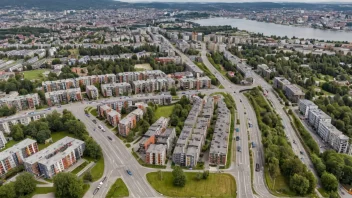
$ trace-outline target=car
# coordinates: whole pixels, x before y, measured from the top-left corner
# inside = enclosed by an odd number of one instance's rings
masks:
[[[104,128],[100,129],[104,132],[106,131]]]
[[[109,140],[111,140],[113,139],[109,136],[107,136]]]
[[[128,169],[125,171],[131,176],[132,176],[132,172]]]
[[[101,129],[103,127],[100,125],[98,125],[98,128]]]
[[[256,169],[255,169],[258,173],[260,169],[260,168],[258,163],[256,163]]]
[[[295,140],[293,140],[293,143],[296,144]]]
[[[96,124],[98,122],[95,120],[95,119],[91,121]]]
[[[241,147],[239,146],[237,146],[237,151],[240,152],[241,152]]]
[[[238,136],[236,136],[236,141],[239,141],[240,139],[240,137]]]
[[[240,101],[241,102],[242,102],[241,98]]]
[[[301,153],[299,154],[304,155],[304,152],[302,151],[299,152]]]
[[[246,112],[243,113],[246,114]]]
[[[236,91],[233,92],[236,93]]]

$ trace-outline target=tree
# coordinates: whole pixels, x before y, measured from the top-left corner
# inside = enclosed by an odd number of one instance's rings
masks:
[[[186,183],[186,178],[184,173],[182,169],[180,168],[182,167],[176,166],[172,172],[173,176],[173,185],[176,186],[180,187],[184,187]]]
[[[321,182],[324,189],[328,191],[336,191],[338,187],[338,182],[336,178],[333,174],[326,172],[324,172],[321,177]]]
[[[273,157],[274,158],[270,159],[269,166],[269,172],[272,178],[275,179],[280,173],[279,160],[277,158]]]
[[[49,139],[51,136],[51,131],[49,130],[42,130],[38,131],[36,138],[36,139],[38,142],[39,143],[45,143],[45,140]]]
[[[35,190],[36,186],[36,183],[33,175],[29,173],[25,172],[26,173],[21,174],[17,177],[15,182],[14,183],[15,190],[18,197],[25,196],[31,193]]]
[[[207,179],[209,176],[209,172],[210,171],[207,170],[203,171],[202,177],[203,175],[203,179]]]
[[[300,175],[296,174],[295,174],[291,177],[290,182],[290,188],[298,194],[301,195],[305,195],[308,191],[309,185],[309,181],[304,177]]]
[[[85,173],[83,177],[84,180],[86,181],[90,181],[90,183],[93,179],[92,175],[90,171],[89,171]]]
[[[176,96],[177,95],[176,90],[176,89],[177,88],[173,87],[170,89],[171,95]]]
[[[152,108],[151,107],[147,107],[146,117],[145,115],[145,117],[149,124],[153,124],[154,120],[154,112]]]
[[[66,197],[75,198],[79,198],[82,191],[83,183],[77,176],[71,173],[59,173],[54,177],[53,181],[55,189],[56,189],[55,193],[55,197],[60,198],[68,198]]]
[[[3,198],[17,198],[18,196],[16,194],[15,186],[14,182],[10,182],[10,183],[3,185],[0,187],[0,197]]]
[[[92,158],[97,160],[101,158],[102,154],[102,150],[100,146],[91,138],[87,138],[87,140],[85,140],[85,146],[84,155]]]
[[[66,122],[65,123],[66,127],[68,132],[73,134],[77,137],[82,137],[85,132],[86,134],[86,129],[84,124],[81,122],[77,120],[70,120]]]
[[[352,182],[352,168],[351,166],[347,166],[345,165],[343,169],[343,173],[345,174],[342,175],[341,182],[345,184],[351,184]]]
[[[11,130],[10,136],[16,141],[18,141],[24,139],[24,134],[22,129],[20,125],[18,124],[16,125],[14,125],[10,128]]]
[[[121,114],[123,114],[123,115],[127,113],[126,109],[127,108],[123,107],[121,109]]]

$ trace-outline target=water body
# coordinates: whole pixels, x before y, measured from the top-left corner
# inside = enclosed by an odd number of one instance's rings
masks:
[[[227,25],[231,25],[232,27],[236,27],[241,30],[245,30],[250,32],[261,33],[267,36],[275,35],[278,36],[286,36],[290,38],[294,36],[299,38],[314,39],[322,40],[341,41],[347,41],[352,42],[352,32],[343,31],[325,30],[315,29],[308,27],[302,27],[281,25],[272,23],[268,23],[255,21],[243,19],[219,18],[211,18],[207,19],[203,19],[191,21],[201,25],[202,26],[210,26]]]

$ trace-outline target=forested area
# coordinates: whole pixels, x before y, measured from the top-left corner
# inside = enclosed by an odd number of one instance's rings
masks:
[[[282,174],[288,180],[290,189],[298,195],[306,195],[314,192],[316,185],[316,178],[293,152],[291,146],[286,138],[285,132],[279,117],[272,109],[261,94],[259,88],[255,88],[246,94],[254,108],[258,120],[258,124],[262,134],[262,140],[264,151],[266,166],[271,178],[274,179]]]

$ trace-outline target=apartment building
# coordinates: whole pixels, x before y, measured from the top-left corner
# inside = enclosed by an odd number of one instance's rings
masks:
[[[197,123],[197,119],[201,112],[203,107],[203,99],[196,96],[192,98],[193,106],[187,118],[184,123],[184,126],[179,137],[177,141],[172,158],[174,163],[181,166],[185,166],[192,167],[196,165],[198,161],[202,143],[204,137],[199,134],[193,134],[193,129]]]
[[[23,161],[28,157],[33,155],[38,152],[38,146],[36,141],[28,138],[1,152],[0,153],[0,175],[6,174],[8,171],[14,168],[19,165],[23,164]]]
[[[118,73],[117,76],[117,82],[124,82],[131,83],[134,81],[152,79],[165,78],[166,76],[167,75],[163,72],[159,70],[150,70],[150,71],[132,72],[128,72]]]
[[[172,100],[172,96],[170,95],[154,95],[150,96],[133,98],[127,97],[115,98],[111,100],[105,101],[98,105],[97,108],[99,115],[101,115],[101,109],[98,107],[105,105],[105,104],[117,111],[120,112],[122,108],[128,109],[126,108],[133,106],[134,106],[139,103],[142,103],[147,104],[150,102],[161,105],[167,105],[171,104]]]
[[[37,176],[43,176],[46,178],[51,178],[58,173],[62,172],[77,162],[78,160],[82,158],[85,147],[85,143],[80,140],[66,136],[60,140],[54,143],[45,149],[40,151],[34,155],[29,157],[24,160],[24,163],[26,171],[31,173]]]
[[[308,114],[310,110],[317,109],[318,109],[318,106],[314,104],[315,103],[309,100],[303,99],[301,99],[298,104],[299,110],[302,115],[304,115],[305,118],[308,118]]]
[[[113,96],[116,97],[120,96],[127,95],[131,94],[132,90],[131,91],[131,86],[129,83],[123,82],[121,83],[115,83],[105,84],[101,85],[101,90],[104,97],[109,97]]]
[[[11,117],[4,118],[0,120],[0,131],[2,131],[8,134],[10,133],[10,127],[17,124],[28,125],[30,122],[35,121],[46,117],[46,112],[40,111],[42,112],[34,112],[27,114],[19,115],[15,115]]]
[[[70,102],[81,101],[82,99],[81,89],[79,88],[75,88],[71,89],[63,90],[49,92],[45,93],[45,96],[46,102],[49,106],[53,106],[59,104],[65,103],[65,104]]]
[[[128,136],[129,133],[132,128],[134,128],[139,120],[143,119],[143,115],[144,113],[142,109],[137,108],[126,116],[126,117],[121,120],[120,121],[118,126],[119,134],[123,136]]]
[[[11,95],[13,96],[5,97],[0,99],[0,106],[6,106],[10,108],[14,107],[19,111],[24,110],[33,109],[40,104],[40,100],[38,94],[36,93],[32,94],[29,94],[21,96],[17,96]]]
[[[42,88],[44,92],[50,92],[64,90],[75,88],[77,88],[77,85],[74,79],[63,79],[65,80],[50,81],[46,81],[42,82]]]
[[[282,77],[274,77],[273,82],[273,87],[276,89],[285,90],[285,88],[286,86],[291,84],[290,81],[289,82],[286,78]]]
[[[175,86],[175,82],[173,79],[169,78],[160,78],[156,79],[138,80],[132,82],[132,87],[134,94],[145,93],[151,93],[157,91],[167,91],[171,88]]]
[[[107,113],[107,120],[109,123],[111,125],[115,127],[119,125],[118,124],[121,119],[121,114],[118,112],[114,110],[111,110],[111,111]]]
[[[330,122],[331,124],[331,117],[321,110],[319,109],[313,109],[309,111],[308,116],[308,120],[310,125],[314,127],[312,128],[318,129],[320,122]]]
[[[166,128],[166,129],[162,131],[159,135],[156,135],[156,144],[161,144],[166,145],[166,147],[167,155],[171,155],[171,153],[174,143],[176,137],[176,133],[175,128]]]
[[[195,89],[199,90],[200,89],[207,89],[211,88],[211,80],[209,77],[205,76],[204,77],[194,78],[183,78],[179,79],[179,85],[182,90]]]
[[[7,142],[7,141],[2,131],[0,131],[0,149],[3,149],[5,146]]]
[[[86,88],[86,93],[89,99],[95,100],[99,98],[99,92],[97,88],[98,87],[96,87],[93,85],[87,85]]]
[[[164,132],[165,131],[167,126],[168,126],[169,120],[169,119],[164,117],[160,117],[159,119],[150,126],[148,130],[143,136],[143,137],[140,142],[140,151],[145,151],[148,149],[149,145],[157,143],[156,142],[156,136]]]
[[[273,72],[273,70],[272,70],[265,64],[261,64],[257,66],[257,68],[258,74],[265,78],[270,78],[270,76]]]
[[[332,131],[330,134],[329,140],[328,142],[329,144],[336,152],[341,153],[347,153],[349,144],[349,138],[340,131]]]
[[[290,85],[286,85],[285,87],[285,91],[284,92],[286,96],[291,102],[296,103],[301,99],[304,99],[305,95],[305,94],[300,87],[297,86],[299,85],[291,84]]]
[[[227,157],[229,134],[230,127],[231,121],[231,113],[229,109],[227,107],[224,101],[222,99],[218,101],[217,115],[217,119],[214,130],[213,139],[212,138],[209,154],[209,164],[212,165],[217,165],[224,166],[226,165]]]
[[[161,165],[165,165],[166,156],[166,152],[167,146],[162,144],[151,144],[148,148],[146,152],[146,160],[145,160],[147,164]]]
[[[109,112],[111,112],[112,108],[110,106],[106,105],[101,105],[97,107],[98,111],[98,115],[102,117],[107,118]]]

